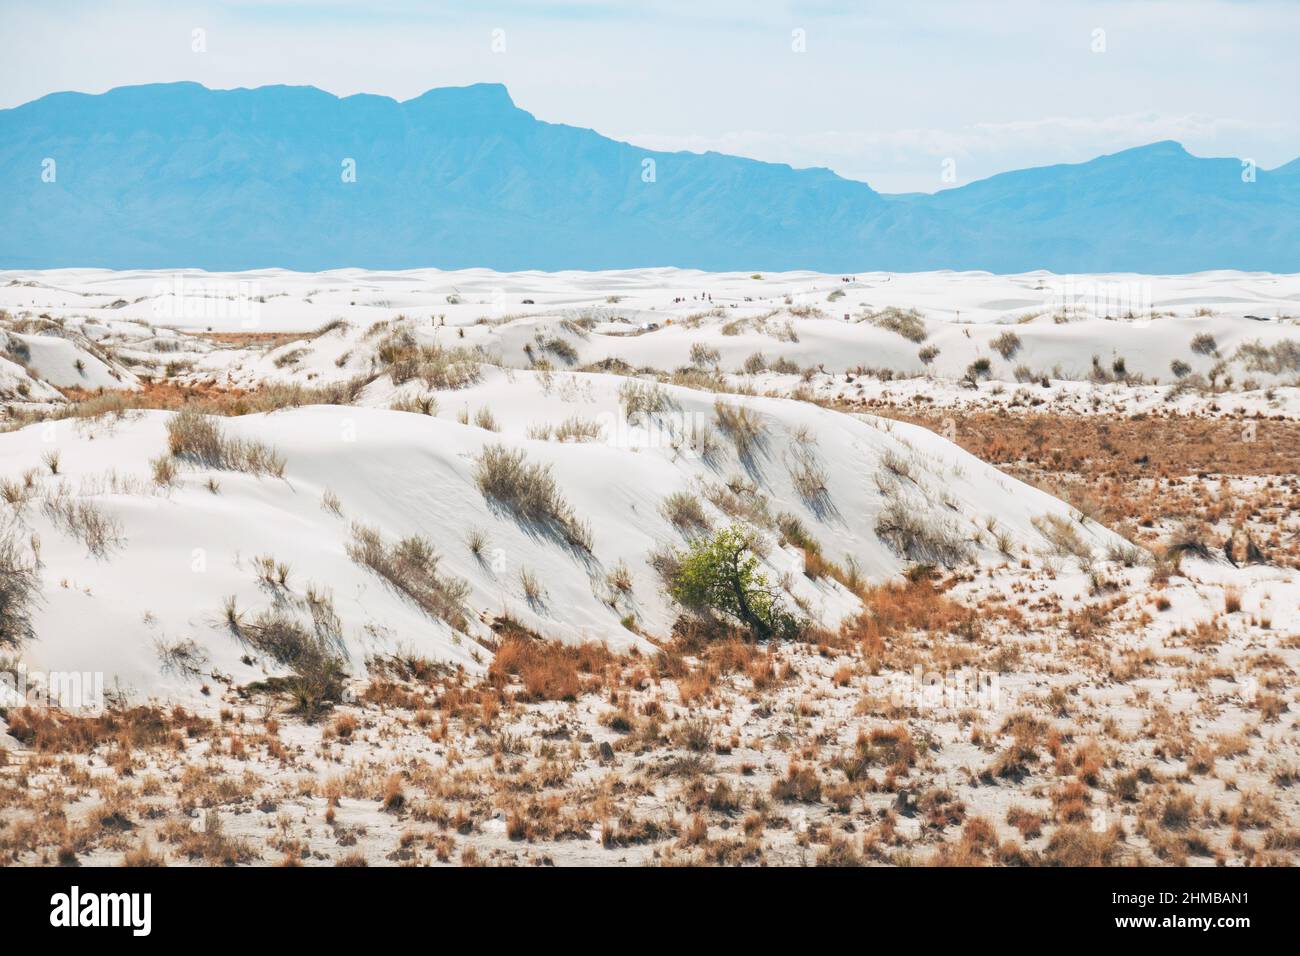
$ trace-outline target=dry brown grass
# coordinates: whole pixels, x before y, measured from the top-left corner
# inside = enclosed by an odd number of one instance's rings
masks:
[[[570,645],[537,639],[515,630],[505,635],[489,668],[488,680],[491,685],[504,690],[512,685],[512,678],[522,683],[521,699],[534,701],[549,700],[576,700],[580,694],[602,687],[610,671],[618,671],[618,660],[603,644],[589,643]]]
[[[1300,446],[1300,423],[1271,419],[1213,419],[1167,413],[1132,416],[1071,415],[1022,410],[1018,412],[926,409],[877,400],[842,403],[838,407],[911,422],[942,432],[950,419],[958,424],[952,437],[959,446],[1016,477],[1069,501],[1085,513],[1149,546],[1162,542],[1161,526],[1190,515],[1212,523],[1235,524],[1239,541],[1229,543],[1227,533],[1215,534],[1208,543],[1218,548],[1228,544],[1241,561],[1251,546],[1271,560],[1300,568],[1300,536],[1282,533],[1283,519],[1300,508],[1300,485],[1293,480],[1295,449]],[[1233,480],[1263,477],[1267,487],[1243,501],[1212,487],[1208,476],[1228,476]],[[1255,427],[1252,440],[1242,440],[1246,421]]]
[[[974,610],[947,597],[927,578],[899,583],[888,583],[869,588],[864,593],[865,611],[842,628],[840,636],[842,640],[860,645],[869,658],[878,665],[889,660],[890,640],[911,631],[950,633],[972,637],[980,631],[979,618]]]
[[[199,411],[193,406],[186,406],[168,421],[167,427],[169,451],[175,457],[204,467],[242,471],[257,475],[284,476],[285,460],[278,452],[261,442],[228,437],[215,418]]]
[[[427,539],[417,535],[411,535],[392,544],[387,544],[377,529],[355,523],[352,529],[353,539],[347,546],[348,554],[353,560],[377,573],[395,589],[409,598],[428,614],[445,622],[455,629],[463,631],[467,625],[464,603],[469,591],[469,585],[460,579],[439,572],[440,556]]]
[[[7,712],[8,733],[29,749],[42,753],[89,753],[102,746],[135,749],[166,746],[184,737],[198,736],[209,730],[211,723],[179,707],[170,710],[149,706],[111,710],[98,715],[84,716],[65,713],[56,710],[25,707]]]

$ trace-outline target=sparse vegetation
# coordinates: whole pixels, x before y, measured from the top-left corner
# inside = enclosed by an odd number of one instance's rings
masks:
[[[440,556],[427,539],[417,535],[408,536],[388,546],[377,529],[354,523],[352,530],[352,539],[347,548],[349,556],[356,562],[369,568],[431,616],[442,620],[457,630],[464,630],[467,625],[464,602],[469,592],[469,585],[462,580],[439,573]]]
[[[719,429],[731,439],[738,455],[744,461],[751,461],[762,445],[766,429],[761,419],[749,406],[727,403],[719,399],[715,401],[714,408]]]
[[[591,533],[589,527],[576,516],[556,485],[550,466],[528,461],[522,449],[511,450],[499,445],[485,447],[477,462],[475,480],[484,496],[509,510],[521,520],[548,527],[561,535],[568,543],[585,551],[591,551]]]
[[[701,501],[695,494],[685,490],[673,492],[664,499],[661,510],[671,523],[684,532],[690,533],[709,530],[711,523]]]
[[[690,350],[690,361],[693,366],[702,368],[715,365],[720,359],[720,353],[718,349],[699,343],[693,343]]]
[[[969,560],[971,553],[970,545],[950,524],[939,519],[928,518],[917,509],[910,507],[901,500],[892,499],[878,516],[875,523],[875,533],[896,552],[912,561],[934,562],[950,568]]]
[[[619,391],[619,398],[628,422],[635,424],[674,410],[677,406],[667,390],[655,383],[632,379],[623,383]]]
[[[35,561],[26,559],[21,552],[16,527],[0,525],[0,647],[14,647],[34,637],[32,615],[40,595],[40,582]]]
[[[889,307],[867,315],[867,321],[918,344],[926,340],[928,333],[922,314],[915,309],[902,309],[894,307]]]
[[[269,475],[280,478],[284,476],[285,460],[275,450],[260,442],[227,437],[215,419],[192,408],[185,408],[168,420],[167,427],[169,450],[172,455],[181,460],[204,467],[241,471],[256,475]]]
[[[990,342],[990,347],[999,353],[1005,361],[1010,361],[1023,346],[1020,337],[1013,331],[1007,330]]]

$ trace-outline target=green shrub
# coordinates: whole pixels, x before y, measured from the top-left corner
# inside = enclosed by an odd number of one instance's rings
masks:
[[[781,602],[778,590],[770,585],[759,569],[759,560],[753,552],[756,543],[753,534],[740,525],[733,525],[710,536],[696,540],[684,554],[679,555],[670,590],[672,597],[685,607],[697,613],[717,615],[746,627],[756,639],[794,636],[801,626]]]

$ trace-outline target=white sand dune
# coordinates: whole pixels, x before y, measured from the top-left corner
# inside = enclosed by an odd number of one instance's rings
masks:
[[[157,644],[194,639],[207,653],[215,670],[241,684],[260,675],[223,618],[223,601],[232,594],[245,613],[301,601],[309,584],[331,593],[355,672],[362,674],[366,655],[405,649],[475,669],[487,656],[472,638],[489,633],[474,619],[463,636],[425,614],[346,554],[352,520],[378,528],[389,539],[420,533],[444,555],[439,570],[470,582],[470,616],[509,614],[538,632],[565,640],[601,640],[623,649],[642,642],[619,622],[630,615],[647,634],[667,635],[675,614],[647,560],[662,543],[681,545],[684,538],[659,511],[666,494],[747,474],[730,448],[711,463],[671,448],[658,431],[628,428],[618,408],[618,378],[585,376],[563,397],[564,382],[545,387],[537,374],[493,372],[455,397],[473,409],[490,407],[501,426],[500,434],[446,419],[365,407],[314,406],[222,421],[229,432],[270,444],[288,460],[283,479],[191,467],[170,490],[152,485],[149,462],[165,450],[167,412],[133,412],[125,420],[35,425],[0,437],[3,477],[13,478],[57,447],[60,473],[40,478],[40,492],[14,515],[25,534],[39,536],[43,598],[27,657],[35,669],[102,670],[136,693],[193,697],[198,685],[161,672]],[[773,509],[796,513],[833,561],[855,560],[871,579],[894,575],[908,562],[877,537],[873,526],[885,503],[874,478],[888,452],[914,464],[901,492],[910,508],[971,538],[993,517],[1021,551],[1045,547],[1033,520],[1047,514],[1069,519],[1071,508],[1013,480],[923,429],[858,419],[789,400],[746,399],[768,428],[765,446],[747,472]],[[474,483],[474,457],[492,442],[525,449],[530,459],[552,465],[561,490],[593,531],[593,554],[584,556],[487,502]],[[799,553],[770,538],[765,568],[772,580],[783,580],[816,620],[832,627],[859,605],[837,582],[800,575]],[[41,501],[61,488],[98,508],[116,524],[115,539],[101,556],[49,516]],[[824,502],[804,503],[793,487],[788,465],[796,433],[816,435],[815,455],[827,478]],[[527,439],[527,425],[577,414],[602,423],[606,437],[591,443],[561,443]],[[672,388],[683,420],[712,418],[713,395]],[[259,583],[253,559],[267,554],[291,567],[287,589]],[[632,570],[632,595],[612,595],[604,576],[621,561]],[[1101,551],[1119,540],[1095,525],[1079,526],[1084,538]],[[546,592],[531,605],[521,590],[520,571],[535,573]],[[487,549],[476,559],[465,543],[470,527],[486,531]],[[342,500],[341,518],[321,507],[326,488]],[[992,535],[985,532],[979,552],[995,557]],[[727,517],[706,505],[719,524]]]
[[[1171,362],[1186,361],[1190,373],[1257,379],[1256,387],[1294,384],[1297,370],[1252,368],[1239,352],[1249,342],[1265,350],[1299,339],[1300,277],[1217,273],[1172,277],[955,274],[827,276],[797,272],[759,277],[658,269],[600,273],[401,272],[174,274],[66,270],[0,274],[0,304],[6,311],[0,394],[13,407],[63,401],[56,387],[135,389],[145,381],[255,388],[266,383],[358,383],[354,405],[319,404],[220,420],[227,433],[271,446],[287,460],[283,479],[186,465],[170,488],[154,483],[151,461],[166,453],[166,411],[38,422],[0,435],[0,479],[32,483],[23,502],[1,505],[10,531],[25,544],[38,539],[42,598],[25,655],[34,668],[103,671],[137,694],[195,697],[199,684],[161,669],[158,646],[191,639],[203,648],[213,672],[241,684],[262,674],[223,616],[229,596],[247,616],[274,607],[305,615],[308,586],[330,594],[354,674],[363,674],[367,655],[404,648],[470,668],[484,666],[488,619],[507,613],[543,635],[629,647],[668,633],[677,613],[650,564],[654,550],[685,542],[660,509],[669,493],[689,490],[704,499],[729,483],[744,500],[798,516],[832,562],[855,565],[872,581],[895,575],[915,559],[877,534],[877,519],[895,498],[923,523],[966,543],[978,559],[1005,560],[998,550],[1035,560],[1048,548],[1042,518],[1061,518],[1099,555],[1123,542],[1044,493],[1009,478],[929,431],[780,398],[727,396],[762,421],[762,437],[744,458],[717,427],[714,391],[667,385],[661,413],[630,420],[619,394],[629,377],[575,370],[609,360],[668,373],[688,365],[726,385],[790,395],[799,386],[842,396],[861,366],[913,377],[889,386],[952,395],[972,362],[989,358],[988,378],[1011,381],[1021,365],[1040,377],[1077,380],[1061,393],[1151,386],[1085,382],[1097,367],[1171,383]],[[487,501],[474,480],[476,456],[498,442],[549,466],[577,516],[591,525],[594,549],[586,555]],[[352,521],[376,528],[389,540],[425,535],[442,555],[440,572],[467,581],[469,622],[459,631],[424,612],[347,554]],[[815,621],[832,628],[860,605],[843,585],[801,575],[798,549],[782,546],[769,520],[764,568]],[[472,350],[483,371],[467,388],[436,388],[416,374],[396,383],[377,346],[393,333],[428,347]],[[108,519],[109,542],[97,553],[59,517],[59,501],[87,504]],[[191,332],[309,332],[286,343],[229,345]],[[875,322],[886,308],[918,310],[923,342]],[[594,441],[572,442],[537,437],[572,418],[595,427]],[[265,554],[290,567],[287,587],[259,582],[254,561]],[[632,571],[632,594],[614,594],[604,578],[621,561]],[[713,432],[720,450],[705,458],[691,448],[691,432]],[[795,484],[801,467],[824,485],[810,500]],[[736,376],[755,352],[779,371]],[[530,602],[520,582],[523,571],[536,575],[545,593]],[[1146,304],[1133,314],[1110,310],[1116,292]],[[471,528],[485,532],[487,548],[476,558],[465,541]],[[1010,330],[1020,341],[1006,358],[991,343]],[[321,506],[327,491],[341,500],[341,517]],[[1212,336],[1213,348],[1191,349],[1196,335]],[[923,345],[939,349],[928,365],[917,355]],[[731,520],[708,503],[715,525]]]
[[[495,273],[485,270],[372,273],[354,269],[307,275],[276,270],[222,274],[66,270],[0,274],[0,306],[13,314],[39,313],[86,325],[87,337],[141,340],[147,325],[197,332],[307,332],[339,318],[351,324],[351,332],[323,340],[303,353],[299,343],[271,355],[222,354],[199,362],[199,370],[244,386],[267,378],[335,380],[356,372],[357,362],[335,365],[372,323],[406,315],[413,327],[448,343],[484,348],[503,364],[529,368],[538,337],[563,339],[574,351],[574,366],[615,359],[633,366],[669,370],[691,363],[691,346],[701,344],[718,352],[714,363],[730,373],[756,354],[834,373],[863,368],[958,379],[975,361],[989,360],[987,377],[1008,382],[1026,374],[1076,380],[1121,362],[1127,374],[1167,383],[1176,380],[1170,363],[1184,362],[1192,374],[1208,375],[1223,360],[1234,373],[1271,385],[1289,381],[1297,370],[1233,362],[1244,344],[1266,347],[1300,339],[1300,276],[1217,272],[1180,276],[937,273],[841,277],[801,272],[753,276],[666,269],[590,273]],[[925,339],[915,341],[868,320],[890,308],[918,311]],[[71,375],[60,367],[57,384],[99,385],[102,374]],[[1020,339],[1010,354],[992,344],[1010,330]],[[1209,335],[1213,351],[1193,351],[1192,338]],[[276,364],[290,350],[302,353],[293,364]]]

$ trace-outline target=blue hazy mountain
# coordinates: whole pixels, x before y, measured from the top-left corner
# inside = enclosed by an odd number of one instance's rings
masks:
[[[340,98],[310,87],[210,90],[193,82],[119,88],[100,95],[57,93],[0,113],[0,268],[96,266],[116,268],[405,268],[588,269],[667,265],[716,270],[816,269],[829,271],[950,269],[1181,272],[1215,268],[1300,271],[1300,160],[1245,182],[1239,160],[1194,158],[1175,142],[1158,143],[1081,163],[1010,172],[933,195],[888,196],[824,169],[799,169],[714,153],[658,152],[611,140],[590,130],[543,122],[515,106],[504,86],[490,84],[434,90],[404,103],[372,94]],[[46,159],[54,160],[54,182],[43,181]],[[355,182],[343,177],[348,160],[355,164]]]

